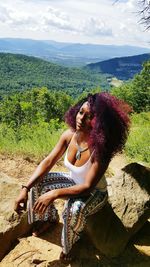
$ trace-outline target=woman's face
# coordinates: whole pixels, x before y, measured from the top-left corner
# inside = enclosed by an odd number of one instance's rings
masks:
[[[93,116],[90,110],[90,107],[88,102],[85,102],[81,107],[78,112],[76,116],[76,130],[85,131],[83,132],[88,131],[92,128],[91,123],[91,119],[92,121]]]

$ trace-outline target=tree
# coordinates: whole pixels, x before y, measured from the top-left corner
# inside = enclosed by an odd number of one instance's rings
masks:
[[[141,16],[140,23],[144,24],[145,27],[147,31],[148,30],[150,29],[150,0],[138,0],[139,10],[138,12],[140,15]],[[117,0],[113,2],[115,3],[113,4],[115,4],[120,1],[118,0]]]
[[[150,107],[150,61],[148,61],[143,64],[143,68],[140,74],[135,75],[132,81],[129,82],[120,87],[112,89],[111,93],[119,98],[124,100],[130,104],[135,112],[149,111]]]
[[[140,10],[139,12],[142,17],[140,21],[144,24],[147,30],[150,29],[150,0],[140,0],[138,1],[140,6]]]
[[[60,122],[62,122],[65,113],[74,101],[70,96],[65,93],[60,91],[54,92],[50,91],[45,86],[41,88],[36,88],[23,92],[18,93],[11,96],[5,96],[0,102],[0,122],[5,123],[15,129],[20,127],[20,126],[29,124],[30,125],[36,125],[44,122],[48,123],[52,120],[57,120]]]
[[[24,116],[24,114],[20,104],[20,100],[19,96],[15,95],[13,96],[4,98],[4,99],[0,104],[0,118],[1,122],[3,122],[9,125],[14,128],[15,128],[19,127],[22,123]]]
[[[148,111],[150,108],[150,61],[148,61],[143,64],[143,68],[140,74],[139,75],[135,75],[135,77],[133,80],[133,88],[132,92],[133,102],[133,107],[135,111],[139,112],[144,111]]]

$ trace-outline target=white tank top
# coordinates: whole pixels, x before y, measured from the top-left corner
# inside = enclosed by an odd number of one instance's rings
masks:
[[[84,181],[85,177],[89,170],[92,164],[91,161],[91,156],[86,163],[81,166],[76,166],[72,164],[68,161],[67,155],[68,150],[67,150],[64,160],[64,164],[70,171],[70,175],[72,179],[73,179],[76,184],[80,184],[84,183]]]
[[[89,170],[92,165],[91,159],[91,155],[87,162],[81,166],[76,166],[70,163],[67,156],[68,148],[67,151],[65,155],[64,161],[64,165],[68,168],[70,172],[70,176],[76,184],[80,184],[84,183],[85,179],[86,176]],[[103,176],[98,183],[97,186],[101,191],[105,192],[107,189],[107,184],[105,176]]]

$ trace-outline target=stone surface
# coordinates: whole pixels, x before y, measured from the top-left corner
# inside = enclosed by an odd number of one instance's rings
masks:
[[[0,244],[4,244],[0,247],[0,260],[2,259],[4,255],[8,252],[11,247],[11,246],[18,237],[23,235],[27,233],[29,231],[30,227],[27,222],[27,213],[25,212],[22,216],[18,216],[13,210],[14,204],[16,197],[19,193],[21,186],[16,179],[9,177],[6,175],[2,173],[0,173],[0,204],[1,202],[0,209]]]
[[[148,223],[147,227],[144,227],[144,233],[141,233],[141,239],[140,235],[136,237],[135,244],[130,242],[122,254],[115,258],[111,258],[104,256],[95,248],[90,240],[87,235],[83,235],[80,241],[75,244],[73,255],[76,260],[70,264],[62,264],[59,259],[59,257],[61,250],[60,237],[62,228],[62,224],[58,224],[55,228],[50,228],[46,233],[40,236],[40,238],[30,236],[19,239],[19,243],[8,253],[0,263],[0,267],[33,267],[37,266],[42,267],[62,267],[66,266],[71,267],[118,267],[150,267],[150,245],[150,238],[150,223]],[[141,253],[138,252],[141,250]]]
[[[129,240],[144,224],[150,216],[150,198],[149,194],[150,186],[150,174],[149,170],[143,166],[135,163],[126,166],[117,176],[108,179],[109,203],[100,211],[96,214],[90,217],[87,226],[87,230],[91,239],[98,250],[94,252],[94,248],[91,244],[91,252],[93,256],[89,256],[92,261],[95,265],[97,261],[96,254],[99,258],[103,254],[111,257],[115,257],[121,253],[125,248]],[[15,199],[19,192],[20,188],[20,184],[17,179],[11,178],[1,173],[0,176],[0,220],[0,244],[3,244],[0,249],[0,260],[9,251],[15,240],[27,233],[30,229],[30,227],[27,223],[27,214],[25,213],[20,218],[14,213],[13,208]],[[49,249],[47,256],[43,252],[37,256],[33,253],[33,257],[29,257],[30,263],[28,266],[35,266],[36,262],[41,261],[40,266],[49,266],[44,264],[50,264],[50,266],[56,266],[59,262],[59,254],[61,250],[60,245],[60,239],[62,226],[61,224],[54,230],[57,232],[46,233],[43,239],[49,242],[45,243],[40,239],[32,237],[24,239],[19,239],[20,241],[17,247],[8,254],[13,256],[13,265],[12,265],[12,259],[6,256],[2,262],[5,264],[0,266],[5,266],[6,262],[10,262],[9,266],[16,266],[16,261],[20,261],[22,257],[22,253],[28,253],[27,247],[31,250],[31,255],[34,249],[35,251],[38,245],[40,250],[48,245]],[[81,256],[85,258],[85,262],[89,261],[85,256],[90,248],[90,242],[83,239],[79,243],[82,249]],[[62,213],[63,201],[58,201],[59,213]],[[55,265],[52,265],[48,260],[49,255],[53,260]],[[24,255],[22,264],[28,264],[28,258],[24,260]],[[23,244],[25,244],[25,249],[21,250]],[[77,249],[77,254],[79,254],[79,246]],[[29,246],[32,242],[31,248]],[[44,262],[46,256],[46,263]],[[14,259],[19,256],[20,258]]]
[[[125,227],[131,233],[137,232],[138,228],[138,223],[140,228],[141,228],[139,223],[142,222],[143,217],[147,219],[150,218],[150,169],[147,168],[137,163],[132,163],[122,168],[122,174],[117,177],[110,179],[111,187],[111,194],[109,199],[112,207],[114,211],[120,219]]]
[[[96,246],[100,251],[106,255],[115,257],[113,256],[119,255],[123,251],[129,240],[144,224],[150,217],[150,169],[136,163],[132,163],[124,167],[120,173],[116,176],[112,178],[107,180],[108,181],[109,203],[100,211],[96,214],[90,217],[88,222],[87,229],[89,233],[91,238]]]

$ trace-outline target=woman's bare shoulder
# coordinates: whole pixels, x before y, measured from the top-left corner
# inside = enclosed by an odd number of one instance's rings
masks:
[[[65,141],[66,139],[66,141],[68,145],[73,136],[75,132],[74,130],[73,132],[73,130],[69,128],[68,130],[67,128],[67,130],[63,132],[62,137]]]

